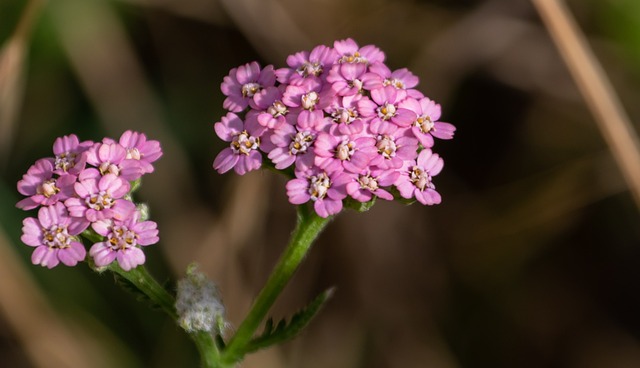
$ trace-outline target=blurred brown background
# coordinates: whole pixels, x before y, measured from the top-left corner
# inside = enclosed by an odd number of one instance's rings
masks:
[[[281,68],[289,54],[352,36],[360,45],[375,44],[385,51],[390,68],[409,67],[421,80],[419,89],[443,105],[443,119],[458,127],[454,141],[438,141],[434,149],[445,158],[445,169],[435,180],[444,202],[436,207],[379,202],[368,214],[343,213],[327,228],[272,313],[277,319],[293,312],[327,287],[337,286],[336,295],[303,335],[289,344],[250,356],[242,367],[359,368],[414,367],[640,367],[640,231],[638,210],[595,122],[530,1],[522,0],[111,0],[0,0],[0,308],[0,367],[197,367],[197,353],[185,335],[160,312],[152,312],[114,284],[111,276],[94,274],[84,266],[46,270],[29,264],[30,249],[19,242],[21,221],[28,214],[13,208],[19,197],[14,185],[37,158],[50,155],[54,138],[73,132],[85,140],[119,136],[126,129],[138,130],[162,142],[165,153],[155,173],[146,177],[140,196],[148,203],[161,231],[161,244],[147,248],[148,268],[162,280],[175,280],[194,259],[220,287],[232,325],[238,325],[283,248],[294,225],[294,210],[285,197],[284,179],[266,170],[241,177],[217,174],[210,168],[214,157],[225,146],[214,134],[212,126],[223,113],[220,84],[230,68],[254,60]],[[640,121],[640,2],[635,0],[572,0],[568,4],[609,76],[633,122]]]

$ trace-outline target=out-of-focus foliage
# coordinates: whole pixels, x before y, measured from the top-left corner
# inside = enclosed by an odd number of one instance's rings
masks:
[[[626,53],[633,58],[636,65],[640,64],[640,15],[640,2],[632,0],[608,0],[610,1],[593,2],[603,29],[607,36],[611,37],[620,44],[620,48],[622,52]]]

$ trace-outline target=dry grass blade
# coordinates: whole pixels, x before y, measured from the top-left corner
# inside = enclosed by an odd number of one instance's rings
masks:
[[[221,0],[220,2],[238,27],[260,53],[268,59],[276,60],[289,54],[291,50],[302,49],[310,44],[303,30],[298,27],[289,12],[280,2],[272,0],[267,1],[237,0]]]
[[[595,117],[601,131],[613,154],[616,161],[626,180],[638,207],[640,207],[640,148],[637,135],[619,101],[617,96],[600,65],[588,46],[584,36],[580,31],[566,6],[558,0],[532,0],[552,36],[590,109]]]
[[[12,251],[12,245],[0,228],[0,309],[20,340],[25,351],[35,367],[44,368],[73,367],[109,367],[117,363],[117,359],[111,359],[106,347],[98,340],[90,337],[84,329],[66,323],[52,308],[38,287]]]
[[[22,93],[23,87],[22,75],[23,71],[23,64],[25,57],[25,49],[24,44],[21,39],[12,38],[8,42],[2,49],[0,53],[0,157],[4,158],[1,165],[4,165],[9,148],[11,134]]]
[[[9,151],[12,133],[12,129],[16,121],[18,110],[22,99],[24,72],[24,68],[28,38],[36,17],[42,5],[42,0],[33,0],[28,3],[16,29],[6,43],[0,50],[0,155],[5,161],[8,157],[7,152]],[[0,162],[0,165],[4,165],[4,162]]]

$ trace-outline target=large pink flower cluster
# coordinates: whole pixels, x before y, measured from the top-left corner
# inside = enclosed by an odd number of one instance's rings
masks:
[[[98,267],[106,266],[116,260],[123,269],[128,270],[144,263],[145,257],[140,247],[156,243],[159,239],[156,222],[142,221],[140,212],[130,198],[131,183],[140,179],[143,174],[154,172],[152,163],[161,157],[162,151],[158,141],[148,140],[144,134],[126,130],[118,141],[106,137],[100,142],[85,141],[81,143],[75,135],[64,136],[55,140],[53,147],[54,156],[41,159],[31,166],[17,185],[18,192],[27,197],[17,203],[17,207],[26,210],[39,208],[37,218],[26,218],[23,222],[23,234],[21,238],[24,243],[35,248],[32,254],[32,262],[52,269],[61,262],[70,267],[85,259],[87,253],[79,238],[80,234],[90,226],[103,240],[92,244],[89,253]]]
[[[273,66],[261,68],[257,61],[232,69],[220,87],[226,98],[222,106],[229,111],[214,127],[218,137],[230,143],[214,160],[213,166],[220,174],[233,169],[241,175],[261,167],[264,153],[278,170],[293,169],[294,178],[285,185],[291,203],[300,204],[312,201],[316,212],[323,217],[341,212],[344,198],[350,197],[359,202],[367,202],[376,197],[387,200],[394,200],[393,192],[406,199],[414,199],[426,205],[440,204],[441,198],[431,179],[443,168],[443,160],[433,150],[434,138],[452,139],[456,127],[440,120],[441,106],[416,89],[419,79],[406,68],[393,71],[384,64],[385,54],[374,45],[360,47],[352,38],[334,42],[333,48],[321,45],[310,51],[299,52],[287,58],[288,67],[274,70]]]

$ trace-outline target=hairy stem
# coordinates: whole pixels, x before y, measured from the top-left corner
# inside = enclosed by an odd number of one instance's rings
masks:
[[[298,206],[297,226],[293,233],[289,244],[254,303],[246,318],[239,327],[236,333],[229,342],[226,348],[222,353],[221,360],[223,364],[234,364],[240,361],[246,353],[247,347],[259,326],[265,318],[269,310],[305,257],[314,241],[331,219],[320,217],[306,206]]]
[[[175,306],[175,298],[148,273],[147,269],[143,265],[127,271],[124,270],[115,263],[112,263],[108,268],[115,273],[127,280],[148,297],[153,302],[159,306],[176,322],[178,317]],[[203,368],[224,368],[229,366],[221,365],[218,348],[215,343],[213,336],[209,332],[201,331],[189,333],[200,354],[201,362]]]

